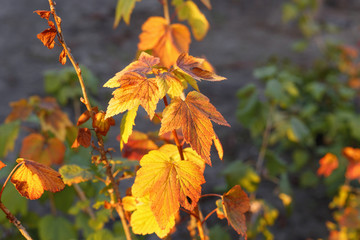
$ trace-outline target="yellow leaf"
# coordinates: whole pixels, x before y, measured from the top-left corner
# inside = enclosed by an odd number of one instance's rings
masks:
[[[177,67],[195,79],[201,81],[201,80],[214,81],[221,81],[226,79],[225,77],[219,76],[217,75],[213,72],[203,69],[202,66],[205,60],[200,58],[198,58],[191,56],[186,53],[182,53],[178,58],[176,62]]]
[[[165,73],[162,73],[156,78],[159,89],[159,94],[160,98],[162,98],[168,93],[171,98],[180,96],[182,93],[184,89],[181,80],[171,73],[167,72],[163,72]]]
[[[136,118],[138,108],[136,107],[127,112],[123,117],[120,126],[120,148],[122,151],[123,145],[124,143],[125,145],[128,141],[129,137],[132,133],[133,129],[133,127],[135,124],[135,116]]]
[[[215,136],[213,138],[214,144],[217,150],[218,154],[218,155],[221,161],[223,158],[223,150],[222,145],[217,135],[215,133]]]
[[[121,87],[117,89],[113,92],[113,97],[110,101],[107,109],[105,119],[115,115],[123,112],[137,107],[140,105],[144,108],[149,115],[151,120],[155,113],[156,106],[159,100],[159,90],[155,78],[148,78],[141,74],[134,72],[128,72],[123,75],[119,81]]]
[[[31,160],[19,158],[16,162],[22,162],[21,166],[16,170],[11,179],[11,181],[22,196],[32,200],[40,198],[44,191],[47,190],[53,192],[57,192],[62,190],[65,186],[63,182],[59,173],[49,167]]]
[[[163,238],[167,236],[171,230],[175,225],[175,219],[174,215],[170,216],[169,219],[164,228],[160,228],[157,222],[154,214],[151,209],[151,202],[148,195],[138,199],[138,203],[136,209],[131,216],[131,223],[132,229],[135,234],[141,234],[143,235],[155,233],[161,238]]]
[[[173,24],[169,25],[166,19],[161,17],[151,17],[142,25],[142,31],[143,31],[140,35],[140,41],[138,45],[139,50],[146,50],[151,49],[154,56],[160,57],[161,64],[168,68],[175,63],[179,55],[184,52],[188,52],[191,40],[190,33],[188,29],[185,25],[179,24]]]
[[[136,198],[132,196],[124,196],[126,197],[122,198],[122,203],[124,207],[124,210],[130,212],[135,211],[137,207],[136,206],[137,202],[136,204]]]
[[[190,143],[191,147],[205,160],[207,164],[211,165],[210,154],[210,149],[212,144],[212,140],[215,135],[212,124],[210,120],[222,125],[230,126],[223,117],[209,101],[207,97],[195,91],[191,91],[187,96],[185,100],[178,98],[174,98],[171,103],[171,104],[166,107],[163,113],[162,125],[160,129],[159,135],[169,132],[176,129],[181,128],[186,142]]]
[[[126,67],[121,71],[117,73],[114,77],[107,81],[103,86],[103,87],[114,88],[116,87],[120,87],[120,80],[123,76],[126,73],[130,72],[134,72],[142,74],[147,74],[152,72],[152,68],[156,65],[160,63],[160,59],[156,57],[154,57],[150,55],[145,52],[142,52],[139,57],[138,60],[133,62]]]
[[[190,161],[183,161],[171,158],[159,150],[153,150],[143,157],[140,162],[141,167],[136,176],[134,185],[132,187],[132,192],[135,197],[142,197],[149,195],[151,203],[151,208],[161,229],[165,228],[170,220],[179,209],[180,205],[191,211],[196,205],[201,194],[201,186],[205,181],[203,173],[197,164]]]

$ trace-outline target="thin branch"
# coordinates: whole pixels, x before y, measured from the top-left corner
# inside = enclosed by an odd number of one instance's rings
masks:
[[[2,194],[6,186],[12,175],[18,167],[22,164],[24,163],[22,162],[21,162],[17,164],[10,173],[7,178],[3,185],[1,190],[0,193],[0,202],[1,200]]]
[[[164,16],[168,24],[170,24],[170,20],[169,9],[168,2],[167,0],[163,0],[162,2],[164,10]]]
[[[0,201],[0,209],[5,213],[6,217],[11,223],[15,225],[23,236],[28,240],[32,240],[32,238],[24,227],[18,219],[8,210],[4,204]]]
[[[94,118],[94,114],[87,94],[84,82],[79,65],[74,58],[64,39],[62,32],[61,23],[61,18],[56,14],[55,4],[52,0],[48,0],[53,17],[54,17],[57,28],[58,34],[58,39],[64,50],[67,56],[71,62],[77,74],[82,91],[83,96],[84,98],[82,102],[84,103],[87,109],[90,113],[92,119]],[[107,151],[105,149],[102,136],[98,134],[96,134],[98,141],[99,148],[98,149],[100,153],[102,162],[103,162],[106,168],[106,173],[111,182],[116,198],[116,204],[115,208],[121,220],[127,240],[132,240],[131,235],[129,227],[124,215],[124,212],[121,201],[121,196],[119,190],[119,186],[116,182],[112,174],[112,170],[106,155]]]
[[[209,193],[211,194],[207,194],[201,195],[200,199],[201,198],[206,197],[220,197],[221,199],[222,195],[218,194]]]
[[[208,214],[207,215],[202,221],[202,224],[205,223],[205,222],[211,215],[217,211],[217,208],[214,209]]]
[[[74,185],[73,183],[73,186],[79,197],[81,201],[87,201],[87,198],[84,192],[79,185],[75,183]],[[89,206],[88,205],[85,209],[86,213],[87,212],[91,219],[95,219],[96,218],[94,213],[91,207]]]
[[[200,210],[198,205],[197,205],[194,210],[198,216],[197,225],[198,230],[199,234],[201,240],[209,240],[209,236],[207,235],[207,231],[206,227],[203,226],[204,220],[203,216]]]

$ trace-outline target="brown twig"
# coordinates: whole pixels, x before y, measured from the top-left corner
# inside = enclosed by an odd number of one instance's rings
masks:
[[[0,201],[0,209],[5,213],[6,217],[11,223],[15,225],[23,236],[28,240],[32,240],[32,238],[27,231],[23,226],[19,220],[8,210],[4,204]]]
[[[74,185],[73,183],[73,186],[79,197],[81,201],[87,201],[87,198],[84,192],[79,185],[75,183]],[[89,215],[91,219],[95,219],[96,218],[94,213],[91,207],[89,206],[87,206],[84,211]]]
[[[217,208],[214,209],[208,214],[207,215],[202,221],[202,224],[205,223],[205,222],[211,215],[217,211]]]
[[[99,148],[98,149],[100,153],[102,162],[103,162],[106,168],[106,174],[110,180],[115,194],[116,200],[116,204],[115,208],[121,220],[127,240],[132,240],[131,235],[129,227],[127,222],[125,218],[124,211],[122,206],[121,197],[118,184],[116,182],[112,174],[112,170],[106,155],[107,151],[105,149],[102,136],[100,134],[96,134],[98,141]],[[84,98],[83,102],[90,113],[92,119],[94,118],[94,114],[87,94],[84,82],[79,65],[76,61],[66,43],[62,31],[61,24],[61,20],[56,13],[55,4],[53,0],[48,0],[50,6],[51,12],[55,20],[56,25],[58,33],[58,39],[65,52],[67,56],[71,62],[77,74],[82,91],[83,96]]]

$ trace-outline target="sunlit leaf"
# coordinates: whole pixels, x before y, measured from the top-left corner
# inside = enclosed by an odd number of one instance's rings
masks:
[[[53,192],[57,192],[62,190],[65,186],[63,182],[59,173],[49,167],[31,160],[23,159],[19,158],[17,161],[22,163],[20,167],[16,170],[11,179],[11,181],[22,196],[32,200],[40,198],[44,191],[45,190]]]
[[[188,29],[185,25],[179,24],[173,24],[169,25],[166,19],[161,17],[151,17],[142,25],[142,32],[140,35],[140,42],[137,47],[141,50],[146,50],[151,49],[154,56],[160,57],[161,64],[168,68],[175,63],[179,55],[184,52],[188,52],[191,40],[190,33]]]
[[[137,203],[136,198],[132,196],[126,196],[122,199],[122,203],[124,207],[124,210],[130,212],[135,211],[137,207],[136,208]]]
[[[37,35],[37,37],[44,45],[50,49],[51,49],[54,47],[55,43],[55,38],[57,35],[57,29],[54,27],[56,26],[51,26],[51,27],[46,29]],[[51,22],[50,20],[49,22]]]
[[[91,117],[91,115],[89,111],[87,109],[86,111],[82,113],[79,117],[77,122],[77,126],[79,126],[83,124],[88,121]],[[93,114],[95,114],[99,112],[97,105],[96,107],[93,107],[92,110]]]
[[[128,143],[128,140],[133,131],[133,127],[135,124],[135,120],[137,113],[138,108],[134,108],[130,110],[123,116],[120,126],[120,134],[119,138],[120,144],[120,148],[122,151],[124,143],[125,144]]]
[[[156,106],[159,100],[159,90],[155,78],[148,78],[141,74],[134,72],[128,72],[123,75],[119,81],[121,87],[117,89],[113,92],[113,97],[110,101],[107,110],[105,118],[109,118],[110,117],[131,109],[138,107],[140,105],[144,108],[149,115],[150,119],[152,119],[155,113]]]
[[[221,161],[223,158],[223,148],[221,143],[217,135],[215,133],[215,136],[213,138],[214,144],[217,150],[218,154],[218,155]]]
[[[191,161],[191,159],[183,161],[179,159],[170,158],[170,157],[159,150],[153,150],[143,157],[140,162],[141,168],[137,172],[134,185],[132,187],[132,192],[135,197],[142,197],[149,195],[151,203],[151,208],[160,227],[164,230],[171,218],[179,209],[180,205],[191,211],[196,206],[201,194],[201,186],[205,181],[203,173],[197,164]]]
[[[156,77],[156,78],[160,93],[159,94],[160,98],[162,98],[168,93],[170,97],[177,97],[181,95],[183,91],[184,88],[182,83],[181,80],[171,73],[167,72],[165,72]]]
[[[201,81],[201,80],[214,81],[221,81],[226,79],[225,77],[219,76],[212,72],[201,68],[201,66],[204,61],[204,59],[198,58],[188,55],[188,53],[182,53],[178,58],[176,62],[177,67],[195,79]]]
[[[0,125],[0,156],[1,158],[6,156],[9,152],[13,150],[15,145],[15,142],[18,136],[20,128],[20,121],[15,121],[6,123]]]
[[[117,6],[116,7],[115,18],[113,27],[116,28],[121,20],[122,19],[124,19],[125,22],[128,26],[130,22],[130,17],[133,10],[135,6],[136,1],[141,1],[139,0],[118,0]]]
[[[139,132],[137,131],[133,131],[128,140],[127,144],[124,144],[122,156],[131,160],[139,160],[146,154],[150,151],[153,150],[158,149],[158,146],[144,133]]]
[[[346,170],[345,177],[351,180],[358,179],[360,179],[360,150],[359,148],[345,147],[342,152],[345,157],[347,158],[349,162]]]
[[[45,19],[48,20],[49,20],[49,19],[51,12],[47,10],[37,10],[33,12],[36,13],[40,16],[40,17]]]
[[[146,197],[138,198],[138,202],[136,206],[136,210],[132,213],[131,218],[131,223],[132,229],[135,234],[141,234],[143,235],[155,233],[161,238],[163,238],[167,236],[171,230],[175,225],[175,219],[174,215],[170,216],[168,222],[166,223],[164,229],[160,227],[152,210],[151,207],[152,204],[148,196],[144,196]]]
[[[73,164],[68,164],[70,165],[65,165],[60,168],[59,171],[65,184],[69,185],[69,186],[75,183],[78,183],[87,181],[92,179],[93,178],[93,174],[89,171],[77,165]]]
[[[92,125],[96,132],[104,136],[106,136],[108,131],[109,131],[110,127],[115,125],[115,122],[113,118],[111,117],[106,117],[106,113],[102,111],[99,112],[94,115],[94,117],[92,123]]]
[[[212,140],[215,135],[212,124],[210,120],[222,125],[230,126],[223,117],[209,101],[207,97],[195,91],[191,91],[187,96],[185,100],[178,98],[174,98],[171,103],[171,104],[166,107],[163,113],[162,125],[160,130],[159,135],[169,132],[176,129],[181,128],[184,138],[199,155],[211,166],[210,153],[210,149],[212,144]]]
[[[246,237],[246,222],[245,213],[250,210],[250,201],[247,195],[241,188],[239,185],[236,185],[226,193],[222,197],[223,202],[223,207],[225,215],[228,220],[229,224],[237,231],[237,233]]]
[[[32,133],[23,139],[21,150],[19,156],[28,159],[32,159],[37,162],[50,166],[52,164],[61,164],[64,159],[66,147],[59,139],[55,138],[46,139],[42,134]]]
[[[120,87],[120,80],[124,75],[124,74],[129,72],[133,72],[141,74],[149,74],[154,66],[160,63],[160,59],[158,57],[154,57],[150,55],[145,52],[142,52],[139,57],[138,60],[133,62],[126,67],[121,71],[117,73],[116,74],[113,78],[110,79],[102,86],[105,87],[111,88]]]
[[[327,153],[324,157],[320,159],[319,164],[320,162],[320,166],[317,172],[317,173],[320,177],[322,175],[326,177],[330,176],[333,170],[337,169],[338,165],[338,161],[337,157],[333,154],[331,153]]]

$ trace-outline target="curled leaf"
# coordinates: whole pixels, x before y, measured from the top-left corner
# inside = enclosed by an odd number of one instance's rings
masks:
[[[63,49],[59,56],[59,61],[62,65],[66,65],[65,64],[67,60],[66,56],[66,52],[65,49]]]
[[[65,165],[60,168],[59,171],[65,184],[69,185],[70,186],[75,183],[78,183],[87,181],[92,179],[93,178],[93,174],[87,170],[77,165],[73,164],[68,164],[70,165]]]
[[[40,17],[44,19],[49,20],[49,19],[51,12],[47,10],[37,10],[33,12],[36,13],[40,16]]]
[[[37,37],[44,45],[50,49],[52,49],[54,47],[55,43],[55,38],[57,35],[57,30],[54,25],[53,27],[48,28],[46,29],[42,32],[37,35]]]
[[[96,113],[93,119],[92,124],[92,125],[96,132],[104,136],[106,136],[106,135],[110,128],[110,126],[114,126],[115,124],[115,122],[113,118],[111,117],[105,118],[106,114],[105,112],[101,111],[97,113]]]
[[[40,163],[26,159],[20,158],[16,161],[23,164],[16,170],[11,179],[11,181],[15,186],[19,193],[23,196],[31,200],[40,198],[44,191],[45,190],[53,192],[57,192],[62,190],[65,186],[60,174],[54,170]]]
[[[225,77],[219,76],[217,75],[213,72],[203,69],[201,65],[202,65],[205,60],[200,58],[198,58],[188,55],[188,53],[182,53],[178,58],[176,62],[177,67],[195,79],[201,81],[201,80],[214,81],[221,81],[226,79]]]

